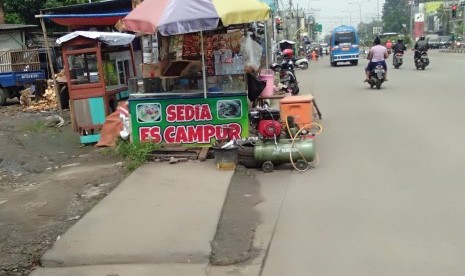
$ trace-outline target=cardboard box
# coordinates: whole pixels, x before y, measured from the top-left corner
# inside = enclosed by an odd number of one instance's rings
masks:
[[[161,71],[160,64],[158,63],[146,63],[142,64],[142,74],[143,78],[151,78],[160,77],[161,75]]]

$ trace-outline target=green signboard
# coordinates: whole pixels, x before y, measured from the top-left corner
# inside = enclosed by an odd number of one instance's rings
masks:
[[[247,96],[243,93],[236,95],[232,93],[227,96],[205,98],[201,97],[155,98],[137,98],[129,100],[129,105],[131,117],[133,142],[148,141],[152,141],[156,143],[174,143],[198,145],[212,145],[216,140],[233,139],[239,139],[247,137],[249,133],[248,124],[248,107]]]

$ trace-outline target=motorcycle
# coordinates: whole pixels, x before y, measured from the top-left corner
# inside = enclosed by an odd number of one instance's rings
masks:
[[[300,58],[298,59],[294,57],[293,56],[292,61],[296,68],[300,68],[300,69],[304,70],[308,69],[309,64],[309,60],[305,57]],[[282,52],[278,52],[277,57],[278,62],[280,60],[284,62],[284,61],[286,58],[283,54]]]
[[[377,64],[374,68],[370,73],[370,77],[368,81],[368,83],[370,86],[372,88],[376,86],[377,90],[381,88],[381,84],[384,82],[385,78],[385,70],[381,64]]]
[[[295,65],[296,68],[299,68],[303,70],[307,70],[309,65],[309,62],[307,58],[302,58],[296,59],[298,58],[293,58],[292,60]]]
[[[427,51],[423,50],[422,50],[417,53],[415,53],[415,60],[414,60],[417,71],[419,69],[424,70],[425,68],[425,67],[429,65],[429,59],[427,53]]]
[[[397,70],[403,63],[403,52],[398,52],[394,54],[393,59],[393,65]]]
[[[274,63],[270,65],[270,69],[274,71],[275,72],[279,72],[280,76],[280,83],[282,87],[282,91],[283,90],[287,92],[292,94],[290,95],[296,95],[298,94],[300,89],[299,88],[297,80],[295,75],[294,68],[295,68],[292,59],[290,59],[284,58],[281,64]]]

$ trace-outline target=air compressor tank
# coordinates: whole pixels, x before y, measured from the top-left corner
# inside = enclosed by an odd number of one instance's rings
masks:
[[[263,171],[273,171],[273,165],[291,163],[291,156],[292,158],[292,162],[299,162],[298,167],[304,169],[308,166],[308,162],[314,161],[316,156],[313,137],[306,136],[295,139],[293,146],[292,139],[280,139],[276,141],[273,139],[257,141],[254,148],[254,157],[258,164],[262,164]]]

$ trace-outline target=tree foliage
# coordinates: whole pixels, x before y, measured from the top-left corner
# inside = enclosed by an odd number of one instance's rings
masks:
[[[41,9],[58,7],[71,5],[78,4],[88,3],[88,0],[4,0],[0,2],[4,2],[3,3],[5,18],[5,23],[16,24],[37,24],[38,22],[35,17]]]
[[[409,26],[409,22],[410,18],[409,13],[408,1],[402,0],[386,0],[383,7],[383,14],[382,18],[383,22],[383,32],[392,32],[403,33],[405,29],[402,24]]]

